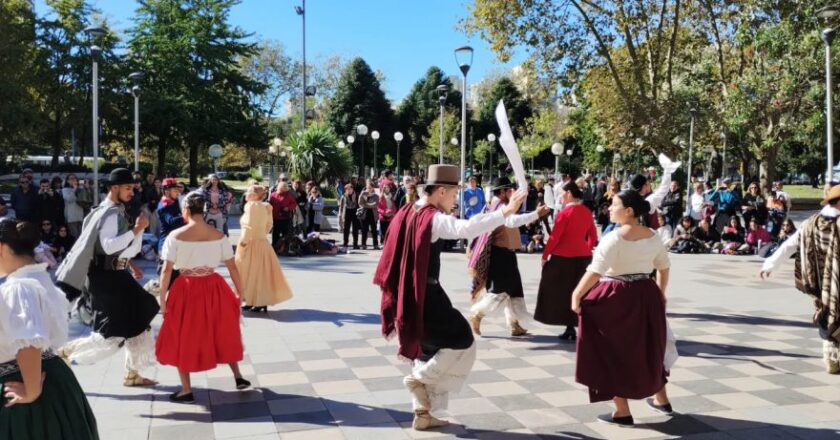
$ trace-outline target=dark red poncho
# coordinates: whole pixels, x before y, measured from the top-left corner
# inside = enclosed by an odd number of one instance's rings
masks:
[[[424,304],[427,281],[433,219],[438,211],[435,207],[428,205],[416,210],[413,204],[408,204],[398,211],[388,228],[380,261],[376,270],[373,282],[382,289],[381,310],[382,332],[387,338],[396,332],[399,343],[398,355],[413,360],[423,355],[421,343],[424,332]]]

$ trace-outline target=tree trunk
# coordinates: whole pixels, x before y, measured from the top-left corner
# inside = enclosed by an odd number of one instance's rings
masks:
[[[189,143],[189,178],[190,186],[195,187],[198,185],[197,175],[198,159],[198,146],[193,143]]]
[[[51,168],[57,168],[59,164],[59,156],[61,152],[62,141],[61,130],[61,124],[60,111],[56,111],[56,119],[54,122],[52,146],[52,153]]]
[[[166,160],[167,141],[166,137],[161,137],[158,142],[157,161],[155,173],[157,176],[166,177]]]
[[[769,192],[771,189],[772,182],[776,180],[778,149],[774,148],[767,148],[762,151],[759,167],[759,176],[760,186],[765,192]]]

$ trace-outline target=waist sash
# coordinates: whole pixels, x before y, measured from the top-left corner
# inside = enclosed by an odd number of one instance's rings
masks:
[[[18,373],[20,372],[20,368],[16,360],[12,360],[7,362],[0,364],[0,378]],[[42,362],[57,357],[53,352],[48,350],[49,351],[41,351],[41,358]]]

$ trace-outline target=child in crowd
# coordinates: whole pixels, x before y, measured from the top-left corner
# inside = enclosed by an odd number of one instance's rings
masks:
[[[739,217],[735,216],[730,218],[728,225],[723,228],[723,233],[721,234],[721,238],[724,244],[721,253],[732,255],[736,254],[741,246],[744,242],[745,238],[744,230],[741,224]]]
[[[693,218],[689,216],[683,216],[674,233],[674,243],[670,250],[676,253],[700,253],[703,248],[702,246],[695,236],[695,231],[697,228],[694,224]]]

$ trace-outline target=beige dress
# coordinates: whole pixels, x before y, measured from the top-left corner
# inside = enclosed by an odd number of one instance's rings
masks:
[[[246,305],[256,307],[273,305],[290,299],[293,295],[275,254],[267,237],[272,227],[272,212],[270,203],[260,202],[247,202],[240,222],[242,234],[238,242],[235,257],[235,262],[241,277],[243,285],[242,299]]]

